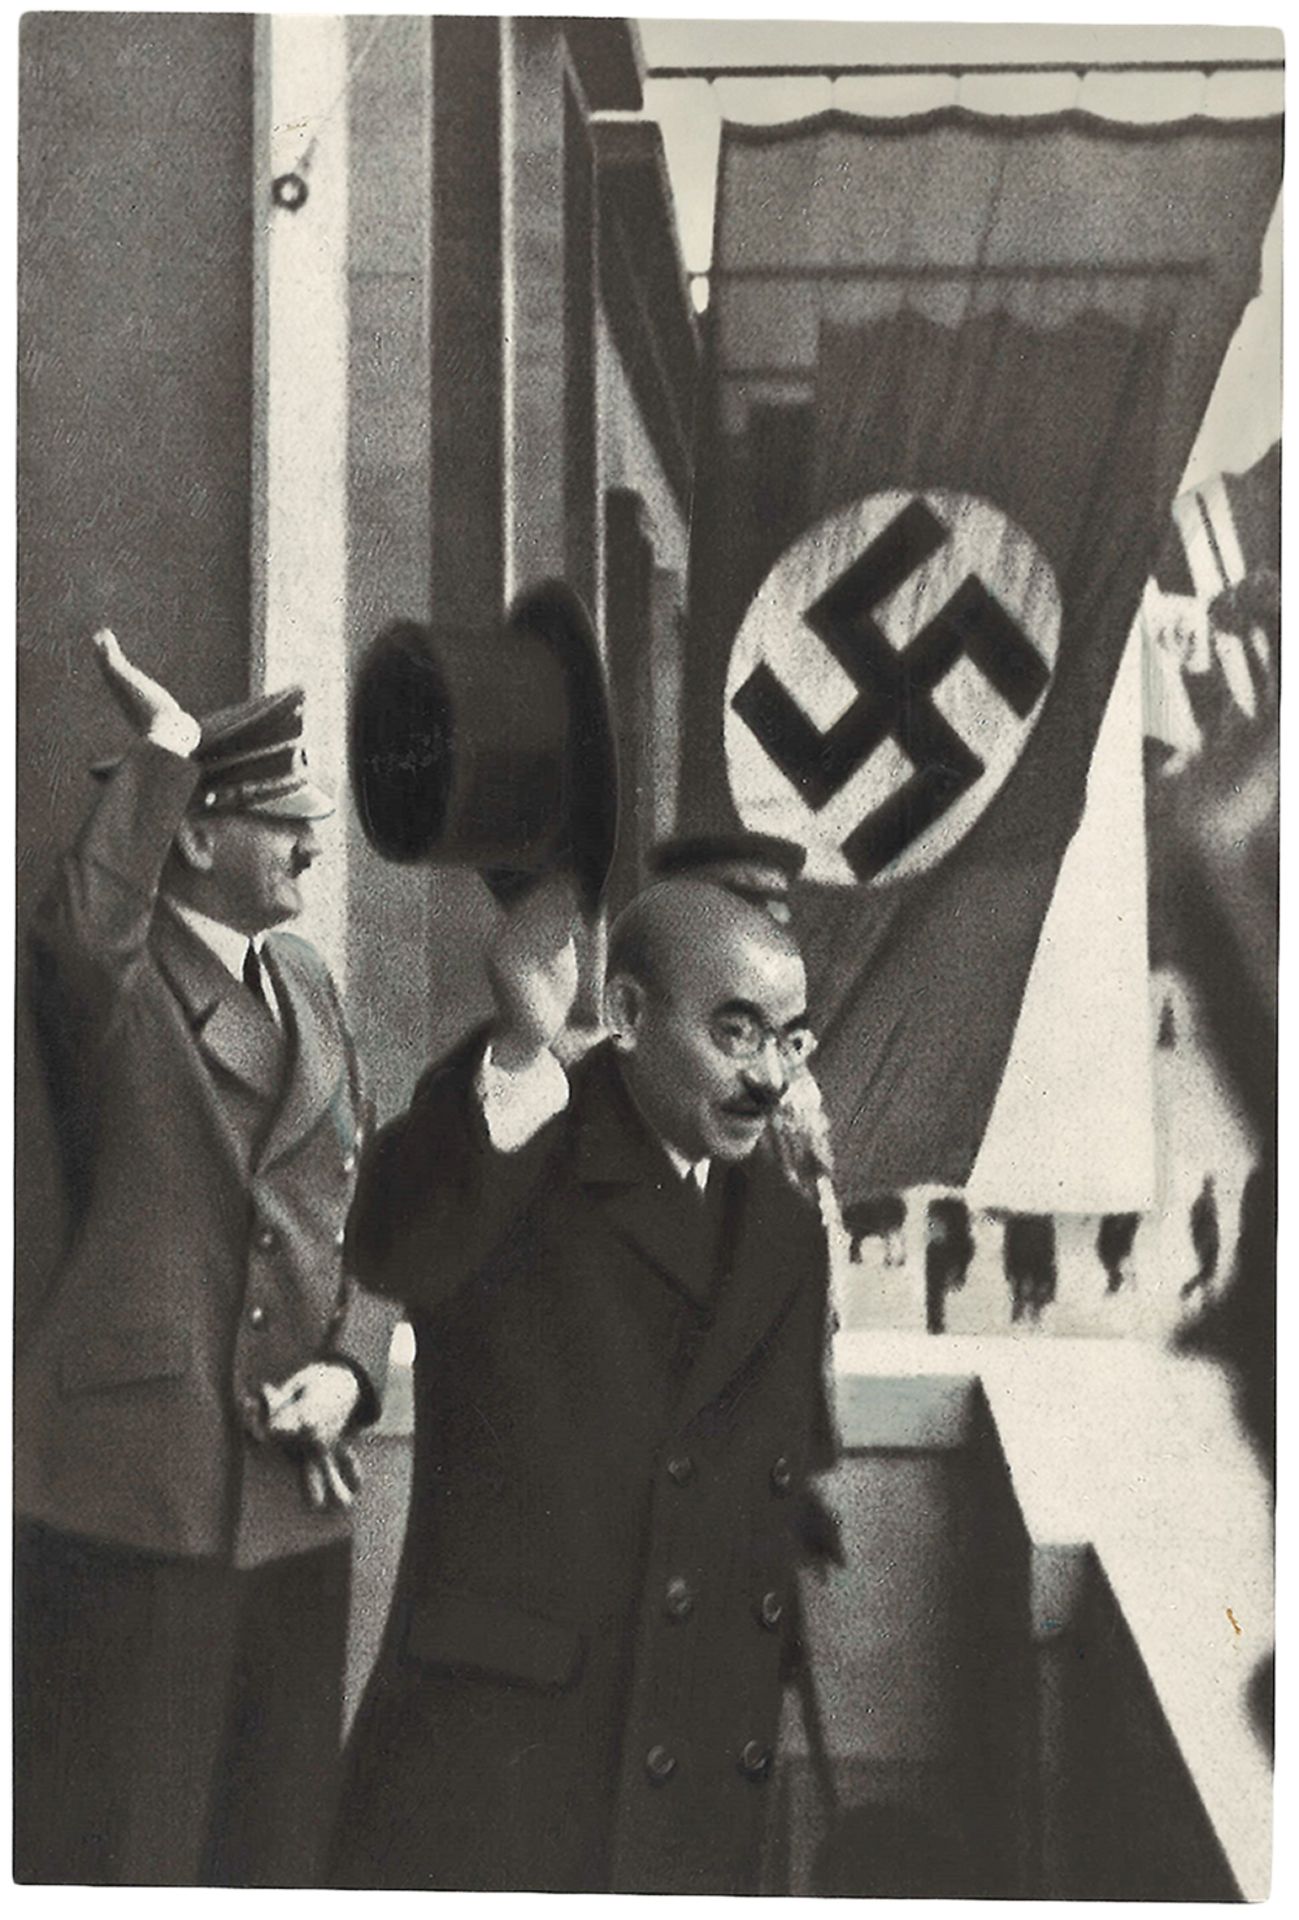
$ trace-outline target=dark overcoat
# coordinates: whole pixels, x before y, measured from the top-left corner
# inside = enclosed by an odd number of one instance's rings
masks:
[[[365,1155],[349,1235],[349,1259],[365,1284],[406,1304],[416,1331],[416,1446],[411,1517],[388,1630],[351,1744],[332,1878],[345,1885],[727,1893],[752,1889],[763,1824],[774,1803],[770,1781],[810,1474],[830,1464],[833,1444],[823,1388],[828,1258],[818,1215],[787,1183],[766,1150],[739,1167],[714,1166],[708,1205],[677,1174],[633,1107],[612,1049],[598,1046],[574,1072],[570,1105],[516,1154],[493,1151],[473,1086],[481,1035],[421,1083],[410,1108]]]
[[[344,1225],[354,1183],[363,1098],[337,995],[327,967],[310,946],[290,934],[271,935],[264,950],[286,1014],[282,1029],[157,895],[164,861],[198,776],[194,763],[143,741],[125,755],[60,870],[32,930],[32,987],[68,1190],[70,1229],[61,1264],[19,1325],[16,1371],[16,1512],[62,1532],[168,1556],[213,1558],[249,1567],[345,1538],[349,1516],[308,1511],[295,1462],[256,1436],[256,1392],[315,1358],[345,1353],[381,1391],[393,1313],[355,1288],[342,1266]]]

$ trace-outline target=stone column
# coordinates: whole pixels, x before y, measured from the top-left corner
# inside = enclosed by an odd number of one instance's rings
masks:
[[[308,740],[313,766],[341,802],[339,814],[321,829],[327,857],[312,876],[302,931],[325,954],[341,984],[347,976],[347,838],[345,830],[348,511],[348,22],[340,17],[269,15],[256,20],[258,126],[252,184],[255,261],[255,414],[253,444],[253,655],[258,678],[268,689],[296,681],[306,686]],[[301,186],[281,189],[278,205],[271,184],[287,177]],[[283,203],[304,190],[300,205]]]
[[[595,236],[593,162],[581,91],[570,66],[561,23],[553,18],[518,18],[502,23],[504,397],[506,464],[504,501],[506,594],[549,574],[563,574],[597,611],[598,500],[599,483],[595,407]]]

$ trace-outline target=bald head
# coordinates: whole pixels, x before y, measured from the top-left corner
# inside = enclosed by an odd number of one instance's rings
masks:
[[[736,894],[725,886],[696,878],[675,878],[656,883],[635,897],[616,919],[609,934],[607,975],[627,974],[647,985],[669,992],[685,972],[732,949],[736,944],[753,944],[802,965],[794,937],[760,905]]]
[[[753,1149],[785,1091],[806,1018],[806,984],[802,960],[792,935],[764,909],[722,887],[697,879],[669,879],[646,889],[619,916],[610,933],[605,1016],[634,1099],[660,1135],[689,1158],[743,1159]]]

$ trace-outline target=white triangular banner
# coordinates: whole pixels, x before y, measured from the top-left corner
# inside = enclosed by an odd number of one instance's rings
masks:
[[[1046,1213],[1143,1212],[1155,1199],[1155,1165],[1147,930],[1147,878],[1142,761],[1142,635],[1139,621],[1127,646],[1093,755],[1083,818],[1064,859],[1032,967],[1006,1069],[966,1192],[971,1205]]]

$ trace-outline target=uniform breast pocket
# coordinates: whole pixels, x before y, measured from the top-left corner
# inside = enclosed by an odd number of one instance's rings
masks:
[[[60,1378],[64,1394],[73,1395],[104,1391],[145,1383],[180,1378],[189,1370],[189,1340],[182,1329],[146,1326],[96,1329],[66,1349],[61,1359]]]

